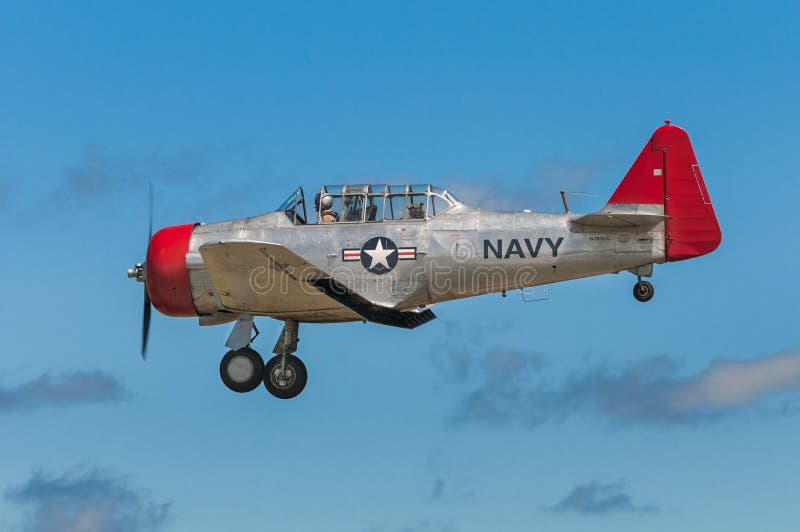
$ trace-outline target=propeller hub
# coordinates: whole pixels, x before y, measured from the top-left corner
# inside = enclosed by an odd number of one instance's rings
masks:
[[[127,274],[128,278],[134,278],[138,282],[145,282],[145,271],[143,263],[137,263],[134,267],[127,270]]]

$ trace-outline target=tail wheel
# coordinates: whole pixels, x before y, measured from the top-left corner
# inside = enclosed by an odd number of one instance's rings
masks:
[[[283,361],[284,355],[277,355],[267,362],[264,370],[263,381],[266,388],[272,395],[281,399],[287,399],[294,398],[302,392],[307,382],[307,370],[303,362],[297,357],[293,355],[285,355],[285,362]]]
[[[634,297],[641,302],[646,302],[652,299],[654,295],[654,287],[650,282],[642,280],[638,282],[634,285],[633,292]]]
[[[233,391],[240,393],[250,392],[256,388],[262,380],[264,372],[264,363],[262,358],[257,352],[250,348],[246,347],[237,350],[228,352],[223,358],[220,365],[220,375],[224,384]]]

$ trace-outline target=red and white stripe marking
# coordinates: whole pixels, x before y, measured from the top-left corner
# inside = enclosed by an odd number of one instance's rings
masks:
[[[360,260],[361,250],[359,249],[342,249],[342,261],[356,261]]]
[[[398,260],[416,260],[417,256],[417,247],[401,247],[397,249],[398,255]],[[356,261],[360,260],[361,254],[361,249],[342,249],[342,260],[346,262],[349,261]]]
[[[416,260],[416,247],[399,247],[398,250],[398,260]]]

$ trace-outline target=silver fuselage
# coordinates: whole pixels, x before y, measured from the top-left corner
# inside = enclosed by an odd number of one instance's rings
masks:
[[[460,203],[439,216],[425,220],[404,220],[373,222],[294,225],[285,213],[277,212],[225,222],[198,225],[193,231],[187,259],[194,303],[204,325],[232,320],[223,307],[199,251],[201,245],[219,242],[256,241],[282,245],[365,298],[381,306],[404,310],[477,295],[549,284],[579,278],[631,270],[665,262],[664,223],[660,222],[649,226],[613,227],[593,227],[573,222],[581,215],[525,212],[497,212],[473,209]],[[331,322],[353,320],[329,308],[329,298],[311,290],[287,302],[285,298],[271,298],[268,292],[263,294],[263,305],[254,314],[308,322]],[[387,237],[400,248],[415,248],[414,260],[399,260],[389,272],[381,274],[372,273],[358,260],[343,260],[343,250],[359,249],[373,237]]]

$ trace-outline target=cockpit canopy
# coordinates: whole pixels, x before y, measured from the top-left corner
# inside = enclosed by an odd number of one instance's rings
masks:
[[[432,185],[386,185],[356,184],[354,185],[327,185],[322,187],[314,202],[318,223],[362,223],[403,220],[425,220],[439,215],[461,202],[448,191]],[[277,210],[285,212],[296,225],[307,223],[307,216],[302,188],[298,188]]]
[[[276,212],[284,212],[295,225],[302,225],[307,223],[307,216],[304,195],[302,187],[298,187],[276,210]]]
[[[425,220],[443,213],[460,201],[446,190],[430,185],[381,185],[357,184],[355,185],[332,185],[322,186],[319,197],[322,205],[318,211],[318,223],[352,223],[400,220]],[[325,208],[328,202],[332,203],[329,208]],[[326,195],[331,200],[326,200]]]

